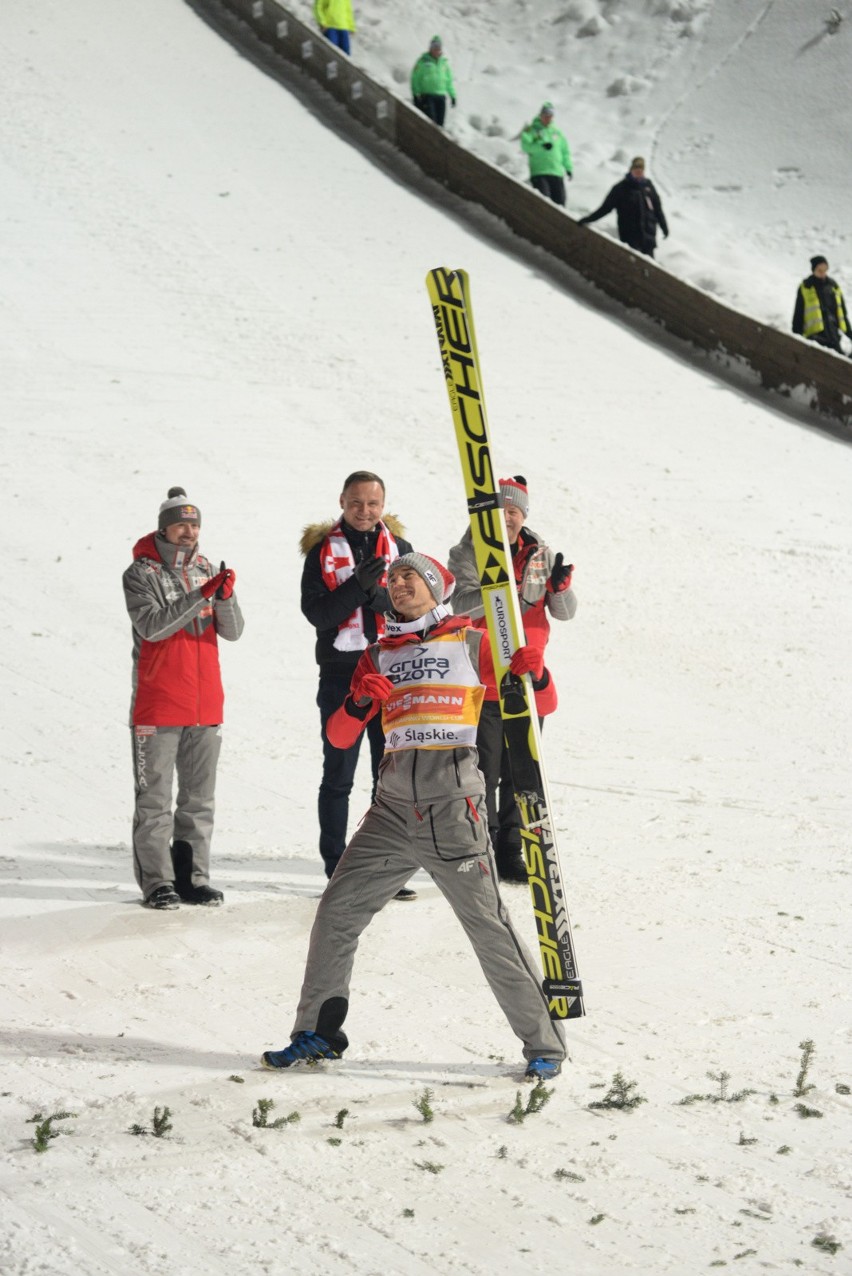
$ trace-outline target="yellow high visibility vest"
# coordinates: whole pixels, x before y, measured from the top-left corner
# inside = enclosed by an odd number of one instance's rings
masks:
[[[818,294],[816,289],[812,287],[806,287],[804,283],[799,287],[804,303],[803,326],[803,335],[807,338],[817,335],[824,330],[824,322]],[[832,289],[836,306],[838,327],[842,332],[847,333],[847,327],[844,317],[844,312],[841,302],[841,289],[835,285]]]

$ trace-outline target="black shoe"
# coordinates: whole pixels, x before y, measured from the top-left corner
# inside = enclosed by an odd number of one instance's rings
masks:
[[[411,888],[403,887],[392,897],[396,900],[403,901],[410,901],[417,898],[417,892]]]
[[[504,882],[528,884],[528,875],[522,855],[518,854],[505,856],[496,858],[496,863],[499,879]]]
[[[195,905],[218,906],[222,905],[224,901],[223,892],[208,885],[186,885],[178,884],[179,897],[182,902]]]
[[[152,892],[143,902],[145,907],[161,910],[171,910],[178,909],[180,905],[180,898],[171,885],[163,884]]]

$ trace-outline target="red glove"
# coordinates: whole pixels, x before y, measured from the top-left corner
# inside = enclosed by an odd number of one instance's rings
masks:
[[[562,553],[558,553],[555,557],[552,572],[546,586],[547,591],[551,593],[562,592],[570,588],[574,568],[573,564],[564,565],[564,557]]]
[[[529,644],[516,649],[511,658],[510,665],[511,672],[519,677],[528,673],[537,681],[541,679],[544,669],[544,653],[539,649]]]
[[[391,680],[377,672],[367,672],[351,687],[351,694],[354,700],[359,701],[368,700],[387,701],[395,689]]]
[[[208,600],[215,595],[220,598],[229,599],[233,593],[236,576],[234,570],[225,568],[223,563],[221,571],[201,586],[202,595]]]
[[[226,569],[222,563],[222,570],[220,574],[224,577],[223,581],[216,593],[216,597],[222,599],[228,599],[233,595],[236,576],[234,569]]]

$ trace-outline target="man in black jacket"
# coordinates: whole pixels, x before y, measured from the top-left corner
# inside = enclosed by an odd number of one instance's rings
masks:
[[[618,232],[620,241],[637,251],[653,257],[656,246],[656,232],[658,224],[664,236],[668,238],[668,227],[659,196],[652,182],[645,175],[645,160],[638,155],[631,162],[630,170],[622,180],[612,187],[604,201],[596,211],[580,219],[580,223],[585,225],[598,220],[613,210],[617,212]]]
[[[360,739],[349,749],[337,749],[325,740],[325,723],[346,698],[353,673],[363,651],[384,633],[384,613],[391,608],[386,586],[388,564],[413,548],[402,536],[403,527],[393,515],[384,516],[385,486],[378,474],[358,470],[346,478],[340,498],[341,518],[305,527],[300,545],[305,558],[301,587],[301,611],[317,631],[316,658],[319,669],[318,703],[323,735],[323,770],[318,799],[320,834],[319,847],[327,877],[331,876],[346,846],[349,804],[360,748]],[[384,738],[380,723],[371,722],[367,729],[375,788],[379,763],[384,751]],[[414,898],[414,892],[406,889],[398,895],[402,898]]]

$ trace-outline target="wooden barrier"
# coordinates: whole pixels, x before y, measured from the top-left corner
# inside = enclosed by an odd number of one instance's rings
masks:
[[[270,52],[309,75],[344,106],[348,113],[414,161],[422,171],[465,200],[487,209],[525,240],[541,248],[618,301],[661,324],[666,331],[706,352],[718,366],[751,369],[761,385],[829,419],[829,428],[852,432],[852,361],[741,314],[669,273],[653,260],[577,223],[562,209],[494,165],[466,151],[418,111],[375,82],[313,28],[309,28],[275,0],[187,0],[193,7],[213,20],[225,10],[245,23],[216,24],[236,44],[251,45],[253,35],[266,43]]]

